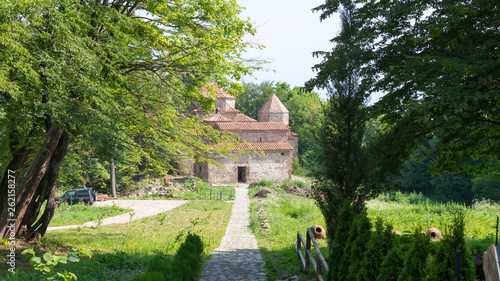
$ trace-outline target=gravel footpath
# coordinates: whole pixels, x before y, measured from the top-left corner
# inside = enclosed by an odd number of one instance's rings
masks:
[[[223,281],[230,280],[235,281],[244,280],[263,281],[267,280],[264,268],[264,263],[257,245],[257,240],[249,228],[250,222],[250,201],[248,195],[248,184],[240,184],[238,188],[235,188],[235,198],[230,219],[224,236],[219,247],[213,251],[210,259],[205,262],[204,269],[201,277],[198,281]]]
[[[97,207],[102,206],[111,206],[115,204],[120,207],[129,209],[133,209],[135,214],[131,220],[135,220],[154,215],[171,210],[190,201],[187,200],[109,200],[102,202],[96,202],[93,204]],[[130,212],[115,216],[106,218],[105,217],[101,225],[105,225],[119,223],[126,223],[130,221]],[[76,228],[80,226],[89,227],[94,227],[98,225],[94,220],[90,222],[87,222],[82,225],[72,225],[64,226],[48,227],[46,231],[72,228]]]

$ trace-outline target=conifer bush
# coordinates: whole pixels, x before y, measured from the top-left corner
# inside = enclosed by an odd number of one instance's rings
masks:
[[[447,226],[445,234],[441,240],[436,254],[431,264],[428,280],[431,281],[450,280],[454,280],[455,253],[456,249],[461,251],[461,273],[460,280],[468,281],[471,280],[476,280],[475,273],[475,266],[471,259],[471,253],[465,243],[465,216],[461,211],[454,216],[451,225]]]
[[[402,243],[401,238],[398,238],[391,249],[389,251],[385,258],[380,266],[380,270],[376,281],[397,281],[400,274],[404,266],[404,259],[405,253],[410,249],[410,244],[406,243]]]
[[[404,262],[404,266],[399,276],[398,281],[419,281],[424,280],[429,255],[429,251],[430,237],[426,235],[422,235],[418,229],[414,234],[413,241],[410,247],[405,256]]]
[[[350,257],[349,259],[350,263],[347,274],[347,280],[357,280],[357,274],[361,265],[362,260],[367,246],[367,241],[369,241],[372,234],[371,228],[372,226],[365,209],[359,216],[357,226],[356,236],[350,248]]]
[[[343,251],[343,254],[341,260],[342,267],[339,271],[337,280],[350,280],[348,279],[349,271],[349,267],[351,263],[351,250],[355,240],[357,238],[358,234],[358,227],[360,220],[360,216],[356,216],[353,220],[350,228],[347,241]]]
[[[376,230],[371,236],[369,241],[364,255],[360,264],[361,265],[358,269],[357,280],[376,280],[379,274],[380,266],[388,252],[392,247],[394,243],[394,236],[392,233],[392,226],[388,225],[384,228],[383,222],[380,218],[375,222]]]
[[[328,265],[329,269],[327,277],[327,280],[339,280],[340,271],[344,270],[344,265],[342,264],[342,260],[343,254],[347,244],[348,239],[354,216],[353,209],[349,201],[346,200],[337,218],[338,223],[336,229],[333,240],[331,244],[329,258],[329,263]]]

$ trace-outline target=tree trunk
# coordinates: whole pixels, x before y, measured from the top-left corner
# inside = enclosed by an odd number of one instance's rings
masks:
[[[0,183],[0,218],[7,218],[8,208],[8,180],[9,170],[14,171],[15,179],[15,183],[17,184],[19,180],[23,170],[25,164],[28,157],[34,151],[25,147],[21,147],[17,152],[13,154],[13,158],[9,163],[6,168],[1,182]]]
[[[111,162],[110,176],[111,186],[112,197],[114,198],[118,197],[116,195],[115,176],[115,169],[114,160],[112,157]]]
[[[8,172],[13,170],[15,179],[15,185],[18,185],[20,179],[22,174],[25,167],[26,162],[28,158],[34,151],[34,150],[26,145],[20,147],[20,139],[19,132],[15,129],[11,130],[9,133],[9,147],[11,152],[12,158],[4,171],[4,175],[0,183],[0,220],[7,217],[8,209],[8,193],[9,173],[12,177],[12,173]],[[27,137],[32,137],[36,130],[35,125],[33,127]]]
[[[81,183],[83,188],[86,188],[86,184],[90,169],[92,161],[96,153],[96,151],[92,151],[91,155],[90,155],[88,163],[86,167],[85,166],[85,171],[82,175],[82,179]]]
[[[39,185],[62,135],[62,130],[58,128],[56,124],[52,124],[49,130],[47,131],[45,139],[30,167],[17,192],[15,209],[16,217],[14,222],[8,223],[7,216],[0,218],[0,237],[6,237],[8,234],[7,229],[7,225],[15,227],[17,233],[19,228],[28,208],[28,207],[37,191]]]
[[[65,132],[60,139],[41,182],[38,187],[37,192],[38,196],[34,196],[30,204],[21,224],[21,229],[26,229],[27,233],[17,233],[28,238],[34,238],[37,236],[43,236],[49,223],[53,216],[59,204],[55,200],[55,195],[57,184],[57,179],[63,160],[67,153],[70,140],[67,134]],[[47,202],[44,212],[40,218],[36,221],[44,202]]]

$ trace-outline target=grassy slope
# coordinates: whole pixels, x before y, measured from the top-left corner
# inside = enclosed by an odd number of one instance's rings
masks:
[[[160,255],[166,258],[173,256],[183,239],[185,234],[191,229],[201,236],[205,245],[205,254],[209,254],[219,245],[222,238],[231,213],[231,204],[220,201],[193,201],[168,212],[145,218],[125,224],[116,224],[91,228],[78,228],[48,232],[41,242],[25,246],[26,247],[34,247],[37,254],[47,252],[59,254],[67,253],[72,247],[89,250],[93,255],[92,259],[84,258],[78,263],[71,263],[58,267],[60,272],[66,270],[74,273],[78,276],[78,280],[126,280],[138,272],[143,272],[154,255]],[[21,246],[16,252],[18,266],[22,277],[18,280],[38,280],[31,267],[27,263],[27,257],[21,254]],[[0,246],[0,271],[4,271],[7,248]]]
[[[302,275],[302,280],[309,279],[303,273],[302,265],[298,259],[295,249],[295,240],[299,229],[305,238],[307,228],[313,225],[324,225],[324,219],[320,211],[315,205],[313,200],[296,196],[281,194],[276,195],[278,196],[270,195],[265,199],[253,199],[251,202],[251,228],[256,236],[261,253],[266,264],[266,269],[269,280],[277,280],[283,275],[291,274]],[[268,220],[271,228],[269,232],[261,230],[260,222],[263,220]],[[318,244],[325,254],[327,251],[326,240],[318,240]],[[250,189],[250,196],[254,195],[257,189]]]

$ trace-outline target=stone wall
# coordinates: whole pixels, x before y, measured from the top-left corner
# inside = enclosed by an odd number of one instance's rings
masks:
[[[293,157],[295,158],[298,157],[299,148],[298,145],[298,139],[299,141],[298,137],[293,138],[295,139],[288,139],[288,142],[294,149]]]
[[[217,109],[218,113],[222,113],[228,111],[226,110],[234,109],[235,107],[235,99],[216,99],[214,103],[214,107]]]
[[[289,113],[266,112],[261,112],[263,113],[259,113],[258,117],[258,121],[261,122],[281,122],[285,124],[285,125],[289,125]]]
[[[265,155],[261,155],[260,153],[247,155],[243,154],[237,156],[239,161],[234,161],[230,159],[214,159],[221,167],[204,163],[200,163],[206,166],[206,173],[196,173],[196,176],[202,177],[211,183],[233,183],[238,182],[238,172],[244,172],[244,180],[248,183],[258,182],[263,179],[267,179],[276,182],[280,183],[287,179],[291,179],[291,174],[293,162],[293,153],[292,149],[287,151],[266,151]],[[203,167],[200,171],[204,171]]]

